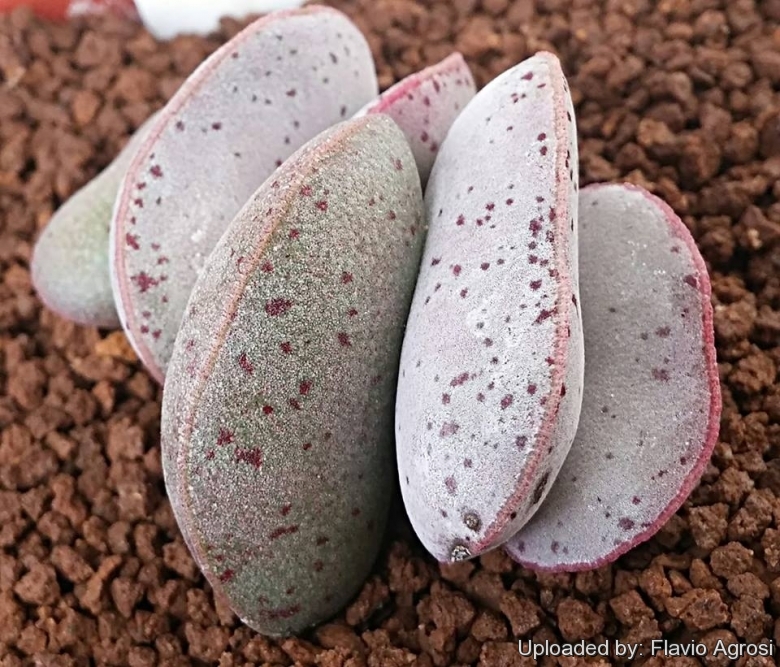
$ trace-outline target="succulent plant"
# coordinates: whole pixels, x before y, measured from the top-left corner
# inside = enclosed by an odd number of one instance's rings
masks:
[[[146,137],[154,116],[136,131],[122,151],[109,166],[77,192],[56,212],[36,243],[31,264],[32,279],[42,301],[52,310],[64,317],[83,325],[113,328],[120,326],[114,302],[109,275],[108,244],[112,212],[122,180],[130,163]]]
[[[264,183],[235,219],[211,255],[193,291],[176,342],[164,392],[162,438],[165,479],[174,512],[191,551],[212,586],[248,625],[271,636],[296,632],[335,613],[355,594],[369,571],[380,545],[393,485],[392,414],[400,346],[424,237],[422,193],[413,157],[401,130],[386,116],[374,115],[337,125],[305,146]]]
[[[350,117],[378,93],[373,59],[364,37],[345,15],[332,9],[315,6],[273,14],[253,23],[204,62],[165,107],[127,173],[118,200],[111,232],[111,270],[117,309],[128,338],[150,373],[162,382],[178,328],[193,285],[208,256],[234,216],[257,188],[295,149],[337,121]]]
[[[541,504],[568,452],[577,427],[582,392],[583,348],[577,281],[577,150],[575,124],[569,92],[558,59],[542,52],[498,77],[477,95],[452,125],[434,166],[425,196],[429,233],[403,348],[396,411],[396,435],[401,488],[411,522],[426,548],[441,561],[474,557],[508,540]]]
[[[714,347],[710,283],[705,264],[687,228],[666,204],[639,187],[626,185],[590,186],[580,193],[581,286],[586,358],[584,402],[576,438],[560,474],[541,508],[507,545],[510,556],[534,569],[575,571],[594,568],[612,561],[633,546],[651,537],[685,500],[699,479],[717,440],[721,404],[720,387]]]
[[[440,147],[455,119],[477,92],[472,73],[460,53],[455,53],[439,63],[407,77],[386,91],[377,99],[368,104],[358,115],[369,113],[382,113],[391,116],[404,132],[415,156],[423,185],[426,183]]]

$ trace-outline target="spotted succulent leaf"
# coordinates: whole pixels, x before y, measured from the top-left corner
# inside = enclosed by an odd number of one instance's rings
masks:
[[[296,632],[337,612],[361,586],[379,549],[393,485],[392,414],[402,333],[414,286],[424,234],[421,188],[413,157],[400,129],[386,116],[374,115],[335,126],[306,146],[267,181],[241,211],[211,255],[189,302],[177,340],[164,392],[162,438],[165,479],[174,512],[191,551],[212,586],[250,627],[272,636]]]
[[[359,30],[345,15],[331,8],[313,7],[276,13],[254,22],[205,61],[166,106],[128,172],[121,191],[112,226],[111,243],[112,279],[118,311],[129,340],[153,377],[162,381],[190,291],[208,256],[234,216],[257,188],[294,150],[335,122],[350,117],[378,92],[371,51]]]
[[[471,558],[509,539],[538,508],[562,464],[574,437],[581,401],[583,358],[577,282],[577,152],[575,124],[569,91],[557,57],[541,52],[500,76],[479,93],[453,124],[434,166],[426,193],[426,211],[430,229],[403,348],[396,412],[396,433],[401,488],[411,521],[424,546],[441,561]]]
[[[687,228],[667,205],[643,189],[626,184],[584,188],[580,200],[581,285],[586,356],[585,393],[577,436],[561,472],[541,508],[506,546],[511,556],[525,565],[540,570],[569,571],[591,569],[612,561],[636,545],[650,538],[682,504],[698,481],[715,445],[718,432],[721,401],[713,333],[710,280],[703,260]]]

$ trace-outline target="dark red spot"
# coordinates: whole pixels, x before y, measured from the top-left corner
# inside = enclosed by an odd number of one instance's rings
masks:
[[[312,444],[310,443],[305,443],[302,447],[303,450],[306,451],[310,450],[312,446]]]
[[[551,544],[551,551],[556,554],[558,553],[560,547],[559,542],[555,541],[554,540]]]
[[[544,309],[540,311],[540,312],[535,321],[535,324],[540,324],[552,316],[553,312],[549,310]]]
[[[529,72],[522,77],[523,80],[527,80],[528,81],[532,80],[534,75],[533,72]]]
[[[345,271],[342,275],[341,280],[343,284],[348,284],[352,282],[353,282],[353,275],[350,273]]]
[[[311,186],[307,185],[303,185],[300,190],[300,194],[303,196],[311,196],[312,194],[312,190]]]
[[[238,360],[239,365],[246,374],[251,374],[254,372],[254,368],[253,364],[249,360],[247,355],[244,351],[240,356]]]
[[[353,317],[357,315],[358,313],[359,312],[355,309],[353,308],[348,311],[348,315],[349,317]]]
[[[539,280],[535,280],[530,283],[530,286],[532,290],[537,290],[541,288],[542,284],[542,279],[537,279]]]
[[[328,210],[328,202],[325,200],[321,200],[315,203],[315,205],[317,209],[324,212]]]
[[[269,535],[269,539],[272,540],[277,539],[283,536],[297,533],[299,529],[299,525],[293,525],[289,526],[285,526],[279,527],[272,531]]]
[[[523,435],[516,437],[515,443],[517,447],[517,448],[522,450],[526,446],[527,442],[527,437]]]
[[[444,393],[442,396],[442,402],[445,406],[446,405],[450,403],[450,394]]]
[[[509,394],[507,394],[502,398],[500,403],[501,407],[502,410],[506,409],[512,405],[513,401],[513,395]]]
[[[290,398],[288,402],[291,407],[296,410],[301,410],[302,408],[298,400],[294,398]]]
[[[546,156],[548,151],[548,150],[547,146],[542,146],[540,149],[540,153],[542,156]]]
[[[661,338],[667,338],[670,336],[671,330],[670,332],[670,327],[666,326],[665,327],[661,327],[656,330],[656,335]]]
[[[294,588],[296,587],[288,587],[290,588],[286,589],[286,594],[289,595],[293,595],[296,589]]]
[[[455,276],[458,276],[461,272],[462,269],[460,265],[455,265],[452,267],[452,271]]]
[[[263,461],[263,456],[260,448],[251,448],[247,449],[237,449],[235,452],[235,456],[236,462],[244,462],[248,463],[257,469],[261,468]]]
[[[261,266],[261,271],[266,272],[264,273],[269,273],[273,272],[273,266],[271,262],[269,261],[265,261]]]
[[[680,457],[680,464],[682,465],[686,465],[688,461],[687,457],[683,456],[684,457]]]
[[[441,258],[433,258],[431,262],[431,266],[435,266],[439,264],[441,260]]]
[[[231,569],[227,569],[218,577],[222,583],[227,583],[231,581],[234,577],[235,572]]]
[[[402,171],[403,169],[403,164],[401,158],[397,158],[393,160],[393,162],[394,166],[397,171]]]
[[[206,459],[208,460],[212,460],[215,458],[215,454],[216,455],[214,450],[209,450],[206,455]]]
[[[155,287],[159,284],[157,280],[153,278],[144,272],[141,272],[131,277],[131,281],[135,283],[141,293],[147,292],[150,288]]]
[[[638,496],[634,496],[632,499],[632,503],[635,505],[641,504],[640,503],[641,501],[639,497]]]
[[[453,422],[449,422],[443,424],[439,434],[440,437],[447,437],[453,435],[457,433],[459,429],[459,425]]]
[[[484,402],[485,398],[484,394],[481,392],[479,392],[476,397],[476,400],[479,402]]]
[[[290,513],[292,506],[293,505],[289,503],[282,506],[281,511],[282,516],[286,516]]]
[[[461,226],[465,224],[465,216],[462,214],[460,214],[457,219],[456,221],[456,225]]]
[[[308,381],[302,381],[299,386],[299,391],[300,395],[305,396],[308,394],[312,386],[312,382],[307,380]]]
[[[391,221],[393,221],[397,219],[397,215],[394,210],[390,210],[387,215],[387,219]]]
[[[564,384],[563,383],[561,389],[560,393],[561,397],[565,396],[567,392],[566,385]]]
[[[452,379],[450,383],[450,386],[454,387],[463,385],[469,378],[469,372],[464,372]]]
[[[487,337],[485,339],[484,337],[483,343],[486,347],[490,347],[493,345],[493,341],[491,338]]]
[[[273,414],[274,410],[272,406],[265,404],[262,409],[264,415],[269,416]]]
[[[451,475],[444,480],[445,486],[447,490],[450,495],[455,495],[457,490],[457,484],[455,479]]]
[[[163,174],[163,172],[160,166],[159,165],[155,165],[151,167],[150,171],[151,175],[155,178],[162,178]]]
[[[683,280],[686,284],[692,287],[696,288],[698,285],[698,281],[696,277],[692,275],[686,275]]]
[[[139,250],[138,236],[128,233],[126,235],[126,244],[130,247],[135,250]]]
[[[289,311],[292,306],[292,301],[282,298],[277,298],[269,301],[265,304],[265,312],[270,316],[278,316],[283,315]]]
[[[234,432],[227,429],[221,428],[217,440],[216,445],[221,446],[234,443]]]
[[[628,531],[634,528],[635,522],[629,518],[625,517],[618,520],[618,525],[623,531]]]
[[[471,458],[468,458],[464,459],[464,467],[468,468],[472,468],[473,464],[473,462]]]
[[[298,229],[292,228],[289,233],[289,238],[293,240],[298,239],[300,235],[300,233]]]
[[[329,538],[325,536],[321,536],[317,538],[316,543],[317,546],[322,546],[329,542]]]
[[[529,395],[533,395],[537,392],[537,388],[536,384],[530,383],[527,388],[527,392]]]
[[[184,122],[180,120],[176,122],[175,127],[178,131],[183,131],[185,128],[185,124],[183,123]]]
[[[485,271],[489,269],[491,263],[485,262],[480,265],[481,270]]]
[[[538,233],[542,228],[542,224],[540,220],[534,218],[529,224],[529,228],[535,238],[538,234]]]
[[[322,561],[318,560],[314,562],[313,567],[314,571],[317,572],[321,572],[323,569],[324,565]]]
[[[668,382],[670,378],[669,377],[669,373],[665,369],[661,369],[654,368],[652,371],[652,376],[654,380],[664,382]]]
[[[546,140],[547,136],[546,133],[540,133],[537,138],[538,141],[542,141]]]
[[[292,346],[290,342],[283,342],[279,345],[281,349],[284,354],[291,354],[292,352]]]
[[[286,92],[286,96],[291,97],[291,98],[296,96],[297,92],[295,89],[291,89]]]
[[[352,343],[348,334],[344,332],[340,332],[338,335],[338,339],[339,343],[342,347],[351,347]]]
[[[212,124],[212,129],[218,131],[222,128],[222,123],[220,122],[215,122],[213,123]]]

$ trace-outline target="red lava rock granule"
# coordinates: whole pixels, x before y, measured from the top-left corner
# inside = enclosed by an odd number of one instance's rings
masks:
[[[743,643],[780,639],[780,383],[780,34],[779,0],[425,0],[336,0],[365,30],[377,57],[382,87],[459,49],[469,60],[481,84],[539,49],[560,53],[577,106],[583,181],[630,180],[666,198],[689,226],[713,272],[713,298],[724,407],[720,441],[698,489],[656,537],[610,566],[581,574],[536,575],[514,565],[499,551],[472,562],[440,567],[415,544],[401,513],[374,575],[344,614],[301,639],[270,641],[245,628],[213,597],[182,542],[164,492],[159,449],[160,391],[139,366],[122,335],[75,327],[42,308],[31,288],[28,266],[32,242],[58,205],[109,162],[136,127],[166,100],[198,63],[241,26],[226,22],[214,38],[182,37],[160,45],[138,26],[109,18],[59,25],[41,23],[22,11],[0,18],[0,588],[0,665],[94,665],[316,665],[320,667],[443,667],[454,664],[499,667],[533,664],[518,655],[516,639],[599,642],[603,640]],[[675,658],[648,655],[634,664],[719,667],[730,663],[725,657]],[[753,667],[775,664],[768,658],[742,658],[735,665]],[[576,667],[580,660],[544,658],[540,664]]]

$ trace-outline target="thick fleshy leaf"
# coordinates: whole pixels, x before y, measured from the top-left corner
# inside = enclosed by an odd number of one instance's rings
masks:
[[[412,524],[426,548],[441,561],[474,557],[510,538],[537,509],[561,467],[575,433],[580,408],[583,366],[581,322],[577,304],[577,152],[575,122],[568,89],[558,59],[542,52],[502,75],[479,93],[453,124],[433,169],[426,194],[426,208],[430,229],[403,349],[396,413],[396,434],[401,487]]]
[[[256,189],[293,151],[324,129],[352,115],[378,92],[373,61],[365,38],[348,18],[335,10],[315,6],[274,14],[253,23],[204,62],[163,110],[124,181],[112,227],[112,277],[118,312],[131,344],[155,379],[163,379],[186,303],[201,267],[232,219]]]
[[[147,136],[153,117],[138,129],[125,147],[109,166],[77,192],[56,212],[36,243],[31,264],[32,279],[42,301],[51,309],[63,317],[83,325],[113,328],[120,326],[113,298],[108,261],[109,232],[113,209],[122,180],[134,156]]]
[[[392,415],[401,340],[419,264],[424,232],[421,187],[412,154],[401,131],[388,117],[372,116],[338,125],[305,147],[266,182],[243,209],[212,254],[189,302],[166,381],[162,425],[163,460],[169,499],[188,545],[210,583],[248,625],[271,636],[296,632],[335,613],[359,590],[380,546],[393,486]]]
[[[714,343],[709,276],[689,231],[665,203],[638,187],[626,185],[586,187],[580,197],[580,243],[582,304],[586,351],[585,393],[579,427],[573,447],[547,499],[531,521],[511,541],[507,548],[512,557],[535,570],[570,571],[591,569],[614,560],[635,545],[650,538],[683,503],[699,479],[717,440],[721,401]]]
[[[477,92],[471,71],[460,53],[455,53],[439,63],[407,77],[386,91],[376,100],[367,105],[358,115],[369,113],[382,113],[391,116],[405,133],[415,157],[423,184],[427,181],[439,149],[455,119]]]

